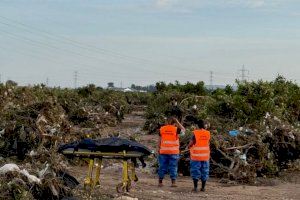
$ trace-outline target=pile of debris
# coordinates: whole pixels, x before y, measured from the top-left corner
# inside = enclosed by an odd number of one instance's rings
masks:
[[[237,130],[233,130],[226,133],[213,129],[211,131],[211,175],[228,181],[232,180],[243,183],[255,183],[258,177],[269,177],[278,176],[282,170],[289,169],[300,170],[299,162],[300,144],[300,130],[292,127],[271,116],[268,113],[265,121],[256,129],[252,129],[241,127]],[[185,152],[180,159],[179,172],[185,175],[189,175],[189,152]],[[187,134],[181,141],[181,148],[186,150],[191,134]]]
[[[76,179],[67,173],[66,172],[66,164],[53,149],[47,150],[44,148],[40,148],[39,150],[30,152],[30,154],[21,162],[12,157],[8,158],[2,158],[0,162],[0,199],[60,199],[72,196],[72,190],[79,184]]]
[[[55,88],[48,88],[43,86],[25,87],[19,87],[10,82],[5,85],[0,85],[0,135],[1,139],[0,146],[0,155],[5,157],[18,154],[20,159],[26,152],[37,147],[42,141],[51,146],[56,142],[67,142],[79,139],[84,138],[88,135],[94,138],[100,137],[100,130],[109,126],[113,126],[122,121],[124,113],[129,112],[129,107],[126,101],[125,94],[112,91],[108,92],[88,86],[87,88],[81,88],[76,90]]]
[[[87,137],[100,138],[102,129],[110,126],[114,126],[122,120],[125,113],[130,111],[124,94],[112,91],[106,91],[92,87],[73,89],[48,88],[42,85],[38,85],[33,87],[19,87],[13,82],[8,82],[6,85],[0,84],[0,199],[61,199],[65,197],[72,196],[72,190],[78,183],[75,178],[67,173],[67,165],[63,158],[57,153],[57,144],[75,141]]]
[[[210,143],[211,149],[211,175],[226,180],[231,180],[242,183],[254,183],[258,180],[257,177],[272,177],[277,176],[286,170],[300,170],[299,159],[300,161],[300,103],[300,87],[280,77],[273,82],[254,82],[250,83],[244,82],[239,84],[236,92],[227,88],[215,90],[201,96],[193,94],[183,93],[179,94],[174,86],[158,93],[154,94],[147,108],[145,128],[150,134],[158,134],[159,127],[165,123],[164,118],[168,116],[175,116],[180,120],[187,130],[187,134],[181,140],[181,149],[182,153],[179,164],[179,172],[184,175],[189,175],[189,153],[187,146],[192,136],[192,131],[195,125],[195,119],[205,119],[207,128],[211,133],[211,139]]]

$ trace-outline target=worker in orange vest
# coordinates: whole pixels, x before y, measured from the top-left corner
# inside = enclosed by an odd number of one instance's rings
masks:
[[[194,135],[190,142],[188,146],[190,150],[190,172],[193,179],[194,187],[193,192],[197,192],[198,190],[198,180],[201,179],[202,184],[201,191],[205,191],[205,186],[209,176],[209,169],[210,149],[209,145],[210,137],[210,132],[207,130],[205,130],[204,124],[203,120],[197,120],[196,123],[198,127],[197,129],[193,131]]]
[[[169,172],[172,183],[171,187],[176,187],[176,182],[178,165],[179,153],[179,135],[181,136],[185,134],[185,129],[176,118],[170,116],[167,120],[165,125],[160,128],[160,136],[158,144],[158,148],[159,158],[158,156],[159,166],[158,172],[159,178],[159,187],[163,186],[163,180],[165,175]]]

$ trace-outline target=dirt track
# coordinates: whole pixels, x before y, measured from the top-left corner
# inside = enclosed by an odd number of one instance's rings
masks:
[[[187,200],[204,198],[207,199],[241,199],[245,200],[256,199],[280,199],[285,200],[300,199],[300,189],[299,174],[293,176],[293,182],[284,182],[281,180],[267,180],[269,186],[248,186],[238,185],[230,186],[219,183],[219,180],[215,179],[210,179],[207,185],[207,192],[191,193],[192,183],[190,177],[178,177],[178,188],[171,188],[169,179],[164,180],[164,187],[160,188],[157,187],[157,178],[152,169],[151,168],[137,169],[139,180],[136,185],[131,191],[130,194],[124,194],[127,196],[145,200],[156,199],[169,199],[173,200],[178,199],[183,199]],[[96,188],[93,193],[89,197],[83,194],[82,186],[79,187],[80,199],[86,198],[93,199],[112,199],[122,196],[116,193],[115,186],[121,179],[121,163],[104,162],[104,167],[101,173],[101,186]],[[105,130],[104,134],[108,134],[119,132],[121,136],[127,137],[133,134],[139,135],[138,139],[141,143],[145,144],[151,148],[155,148],[157,136],[144,135],[141,129],[143,125],[144,121],[142,117],[142,112],[134,112],[133,114],[127,115],[125,120],[119,126]],[[71,171],[74,176],[82,183],[84,178],[85,178],[87,167],[74,167]]]

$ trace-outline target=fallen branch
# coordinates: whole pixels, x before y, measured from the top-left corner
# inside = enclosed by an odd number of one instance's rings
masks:
[[[227,150],[231,150],[240,149],[244,149],[252,146],[253,144],[254,143],[250,143],[242,146],[233,147],[225,148]]]
[[[188,97],[182,100],[179,105],[182,105],[183,102],[188,100],[189,99],[194,98],[198,99],[203,98],[201,99],[209,98],[206,96],[190,96],[192,97]]]
[[[230,170],[229,168],[221,164],[216,162],[216,161],[211,158],[212,159],[210,159],[212,164],[217,166],[221,168],[223,170],[227,172],[231,171]]]

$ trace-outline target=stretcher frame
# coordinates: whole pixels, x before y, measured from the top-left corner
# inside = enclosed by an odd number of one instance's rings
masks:
[[[66,150],[62,153],[67,156],[70,155],[83,158],[88,159],[89,163],[87,176],[84,180],[84,188],[87,192],[87,190],[92,191],[96,186],[100,185],[100,179],[101,167],[103,159],[117,159],[123,161],[122,166],[122,182],[116,185],[116,189],[118,193],[129,192],[132,187],[132,181],[137,182],[138,178],[136,174],[135,169],[134,163],[130,162],[129,163],[129,159],[134,158],[141,158],[141,153],[126,152],[125,150],[122,152],[100,152],[98,151],[94,152],[78,151],[70,150]],[[93,179],[93,172],[95,169],[95,176]]]

